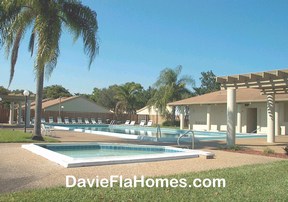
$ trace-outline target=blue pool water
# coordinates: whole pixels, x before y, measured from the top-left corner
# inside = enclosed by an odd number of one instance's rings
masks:
[[[152,139],[157,137],[157,128],[151,127],[130,126],[120,125],[87,125],[84,124],[80,125],[60,125],[66,127],[70,130],[83,130],[83,132],[92,132],[96,131],[103,132],[109,134],[119,134],[121,138],[121,134],[138,136],[143,138],[137,138],[139,139],[143,139],[147,140]],[[214,132],[198,131],[194,131],[195,136],[196,140],[202,141],[209,140],[226,140],[226,132]],[[161,128],[161,136],[160,140],[169,142],[174,141],[182,134],[186,133],[188,130],[179,130],[175,129]],[[251,133],[253,134],[246,134],[240,133],[242,134],[236,134],[236,138],[263,138],[267,135]]]
[[[158,146],[150,146],[136,145],[134,146],[130,145],[108,144],[90,143],[92,144],[66,144],[64,145],[54,144],[38,145],[46,149],[74,158],[100,157],[113,156],[123,156],[138,155],[161,154],[165,153],[180,152],[177,150],[167,149],[164,147]]]

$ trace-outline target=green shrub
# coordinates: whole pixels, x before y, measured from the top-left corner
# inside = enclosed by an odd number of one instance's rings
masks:
[[[178,126],[179,128],[180,124],[180,121],[172,121],[168,120],[166,121],[165,121],[161,124],[164,126]]]
[[[263,151],[264,154],[273,154],[276,152],[274,150],[267,147],[267,149],[266,147]]]
[[[283,148],[285,152],[286,155],[288,155],[288,144],[287,146]]]

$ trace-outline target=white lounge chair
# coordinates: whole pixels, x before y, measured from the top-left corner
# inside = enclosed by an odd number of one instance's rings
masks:
[[[142,126],[145,126],[146,121],[145,120],[141,120],[140,124],[138,125]]]
[[[130,120],[125,120],[127,121],[123,124],[128,125],[130,124]]]
[[[46,123],[45,118],[41,118],[41,123]]]
[[[76,124],[76,122],[75,118],[71,118],[71,120],[72,124]]]
[[[135,122],[137,121],[131,121],[130,125],[135,125]]]
[[[53,117],[49,117],[49,123],[54,123],[54,121]]]
[[[115,120],[111,120],[110,125],[111,125],[115,124]]]
[[[83,122],[82,123],[82,118],[80,117],[77,118],[78,124],[82,124]]]
[[[103,123],[102,120],[103,119],[98,119],[98,122],[96,123],[101,124]]]
[[[147,124],[148,127],[151,127],[153,123],[152,119],[151,121],[150,119]]]
[[[96,123],[95,118],[91,118],[92,125],[93,124],[97,124],[97,121]]]
[[[85,118],[84,122],[85,120],[85,124],[90,124],[89,120],[87,119],[89,118]]]
[[[34,125],[35,122],[35,118],[33,117],[30,122],[31,125]]]
[[[67,117],[64,118],[64,123],[66,124],[70,124],[69,118]]]
[[[57,117],[57,122],[58,124],[62,124],[63,122],[61,117]]]
[[[45,126],[44,124],[41,124],[41,134],[45,135],[46,136],[51,136],[54,130],[55,129],[49,126]]]

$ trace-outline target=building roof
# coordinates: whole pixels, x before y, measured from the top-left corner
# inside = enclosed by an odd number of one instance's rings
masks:
[[[48,107],[54,106],[55,105],[59,105],[60,102],[62,103],[67,101],[70,100],[75,99],[81,96],[72,96],[70,97],[61,97],[61,102],[60,99],[60,98],[55,99],[47,98],[42,100],[42,109],[44,109]],[[31,104],[31,109],[35,109],[35,104],[37,103],[33,102]]]
[[[65,105],[69,103],[69,108],[65,107],[65,111],[75,111],[80,111],[85,110],[82,112],[93,112],[93,110],[91,110],[91,105],[93,109],[100,112],[101,113],[111,113],[109,110],[104,107],[99,105],[92,101],[82,96],[73,96],[69,97],[61,97],[61,101],[60,98],[54,99],[43,99],[42,102],[42,109],[52,111],[56,110],[55,109],[56,106],[58,111],[58,107],[60,104],[64,106]],[[79,106],[79,102],[76,106],[74,101],[72,105],[72,103],[71,101],[77,100],[75,99],[79,99],[85,102],[80,105]],[[32,102],[31,105],[31,109],[35,109],[35,102]],[[88,105],[90,106],[90,109],[87,109]]]
[[[170,103],[167,104],[173,106],[187,105],[208,104],[222,104],[227,103],[227,91],[225,90],[222,90],[210,93],[209,93],[202,95],[189,98]],[[236,102],[239,103],[245,103],[262,102],[266,102],[267,100],[267,96],[262,94],[260,89],[240,88],[242,89],[236,89]],[[288,101],[288,94],[276,94],[275,97],[275,101]]]

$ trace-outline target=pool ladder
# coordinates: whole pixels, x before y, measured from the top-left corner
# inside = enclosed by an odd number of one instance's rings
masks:
[[[180,139],[183,137],[188,137],[188,133],[189,133],[193,134],[191,136],[191,145],[192,143],[191,148],[194,149],[195,145],[195,135],[193,130],[188,130],[188,131],[183,134],[182,134],[178,137],[177,142],[178,146],[180,146]]]
[[[162,134],[161,133],[161,129],[159,123],[157,126],[157,141],[159,137],[159,133],[160,135],[160,139]]]

